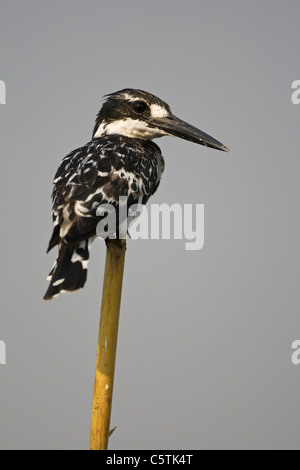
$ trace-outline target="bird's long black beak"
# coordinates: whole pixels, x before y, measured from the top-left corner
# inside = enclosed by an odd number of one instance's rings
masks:
[[[156,118],[153,120],[151,120],[151,124],[154,125],[168,134],[177,137],[212,148],[228,152],[230,150],[221,143],[212,137],[202,131],[180,119],[173,115],[170,115],[170,117]]]

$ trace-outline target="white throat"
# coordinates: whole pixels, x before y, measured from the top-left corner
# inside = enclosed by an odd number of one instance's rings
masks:
[[[106,135],[116,134],[121,135],[128,137],[149,140],[167,135],[167,133],[157,128],[153,128],[149,127],[145,121],[128,118],[116,121],[110,123],[102,122],[97,129],[93,137],[96,138]]]

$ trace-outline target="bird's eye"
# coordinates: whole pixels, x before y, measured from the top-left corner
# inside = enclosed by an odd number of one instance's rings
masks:
[[[141,101],[137,100],[132,103],[132,106],[135,111],[139,113],[143,113],[147,108],[147,104],[143,101]]]

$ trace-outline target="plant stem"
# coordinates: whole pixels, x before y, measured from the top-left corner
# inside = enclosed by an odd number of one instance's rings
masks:
[[[101,313],[98,342],[94,391],[92,414],[90,440],[90,450],[107,450],[110,427],[110,422],[112,403],[113,387],[115,364],[121,297],[124,266],[126,247],[126,240],[113,240],[108,240],[107,247],[102,299]]]

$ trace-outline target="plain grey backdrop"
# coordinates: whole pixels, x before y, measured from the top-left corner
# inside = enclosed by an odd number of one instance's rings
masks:
[[[300,33],[300,1],[188,0],[184,1],[0,0],[0,77],[7,85],[6,105],[0,105],[1,199],[1,304],[0,339],[7,344],[7,365],[0,365],[0,449],[88,449],[99,317],[105,253],[104,243],[98,239],[93,246],[87,288],[47,303],[41,300],[47,286],[46,277],[57,253],[45,254],[52,227],[50,198],[53,177],[60,161],[68,152],[88,142],[103,95],[125,87],[142,88],[170,103],[173,113],[210,134],[232,149],[229,155],[170,137],[158,140],[167,164],[160,188],[151,201],[157,203],[205,204],[205,246],[200,252],[185,251],[183,241],[128,241],[111,425],[118,427],[110,439],[110,449],[300,449],[300,368],[291,364],[292,342],[300,338],[299,142],[300,106],[291,104],[292,82],[300,78],[299,55]]]

